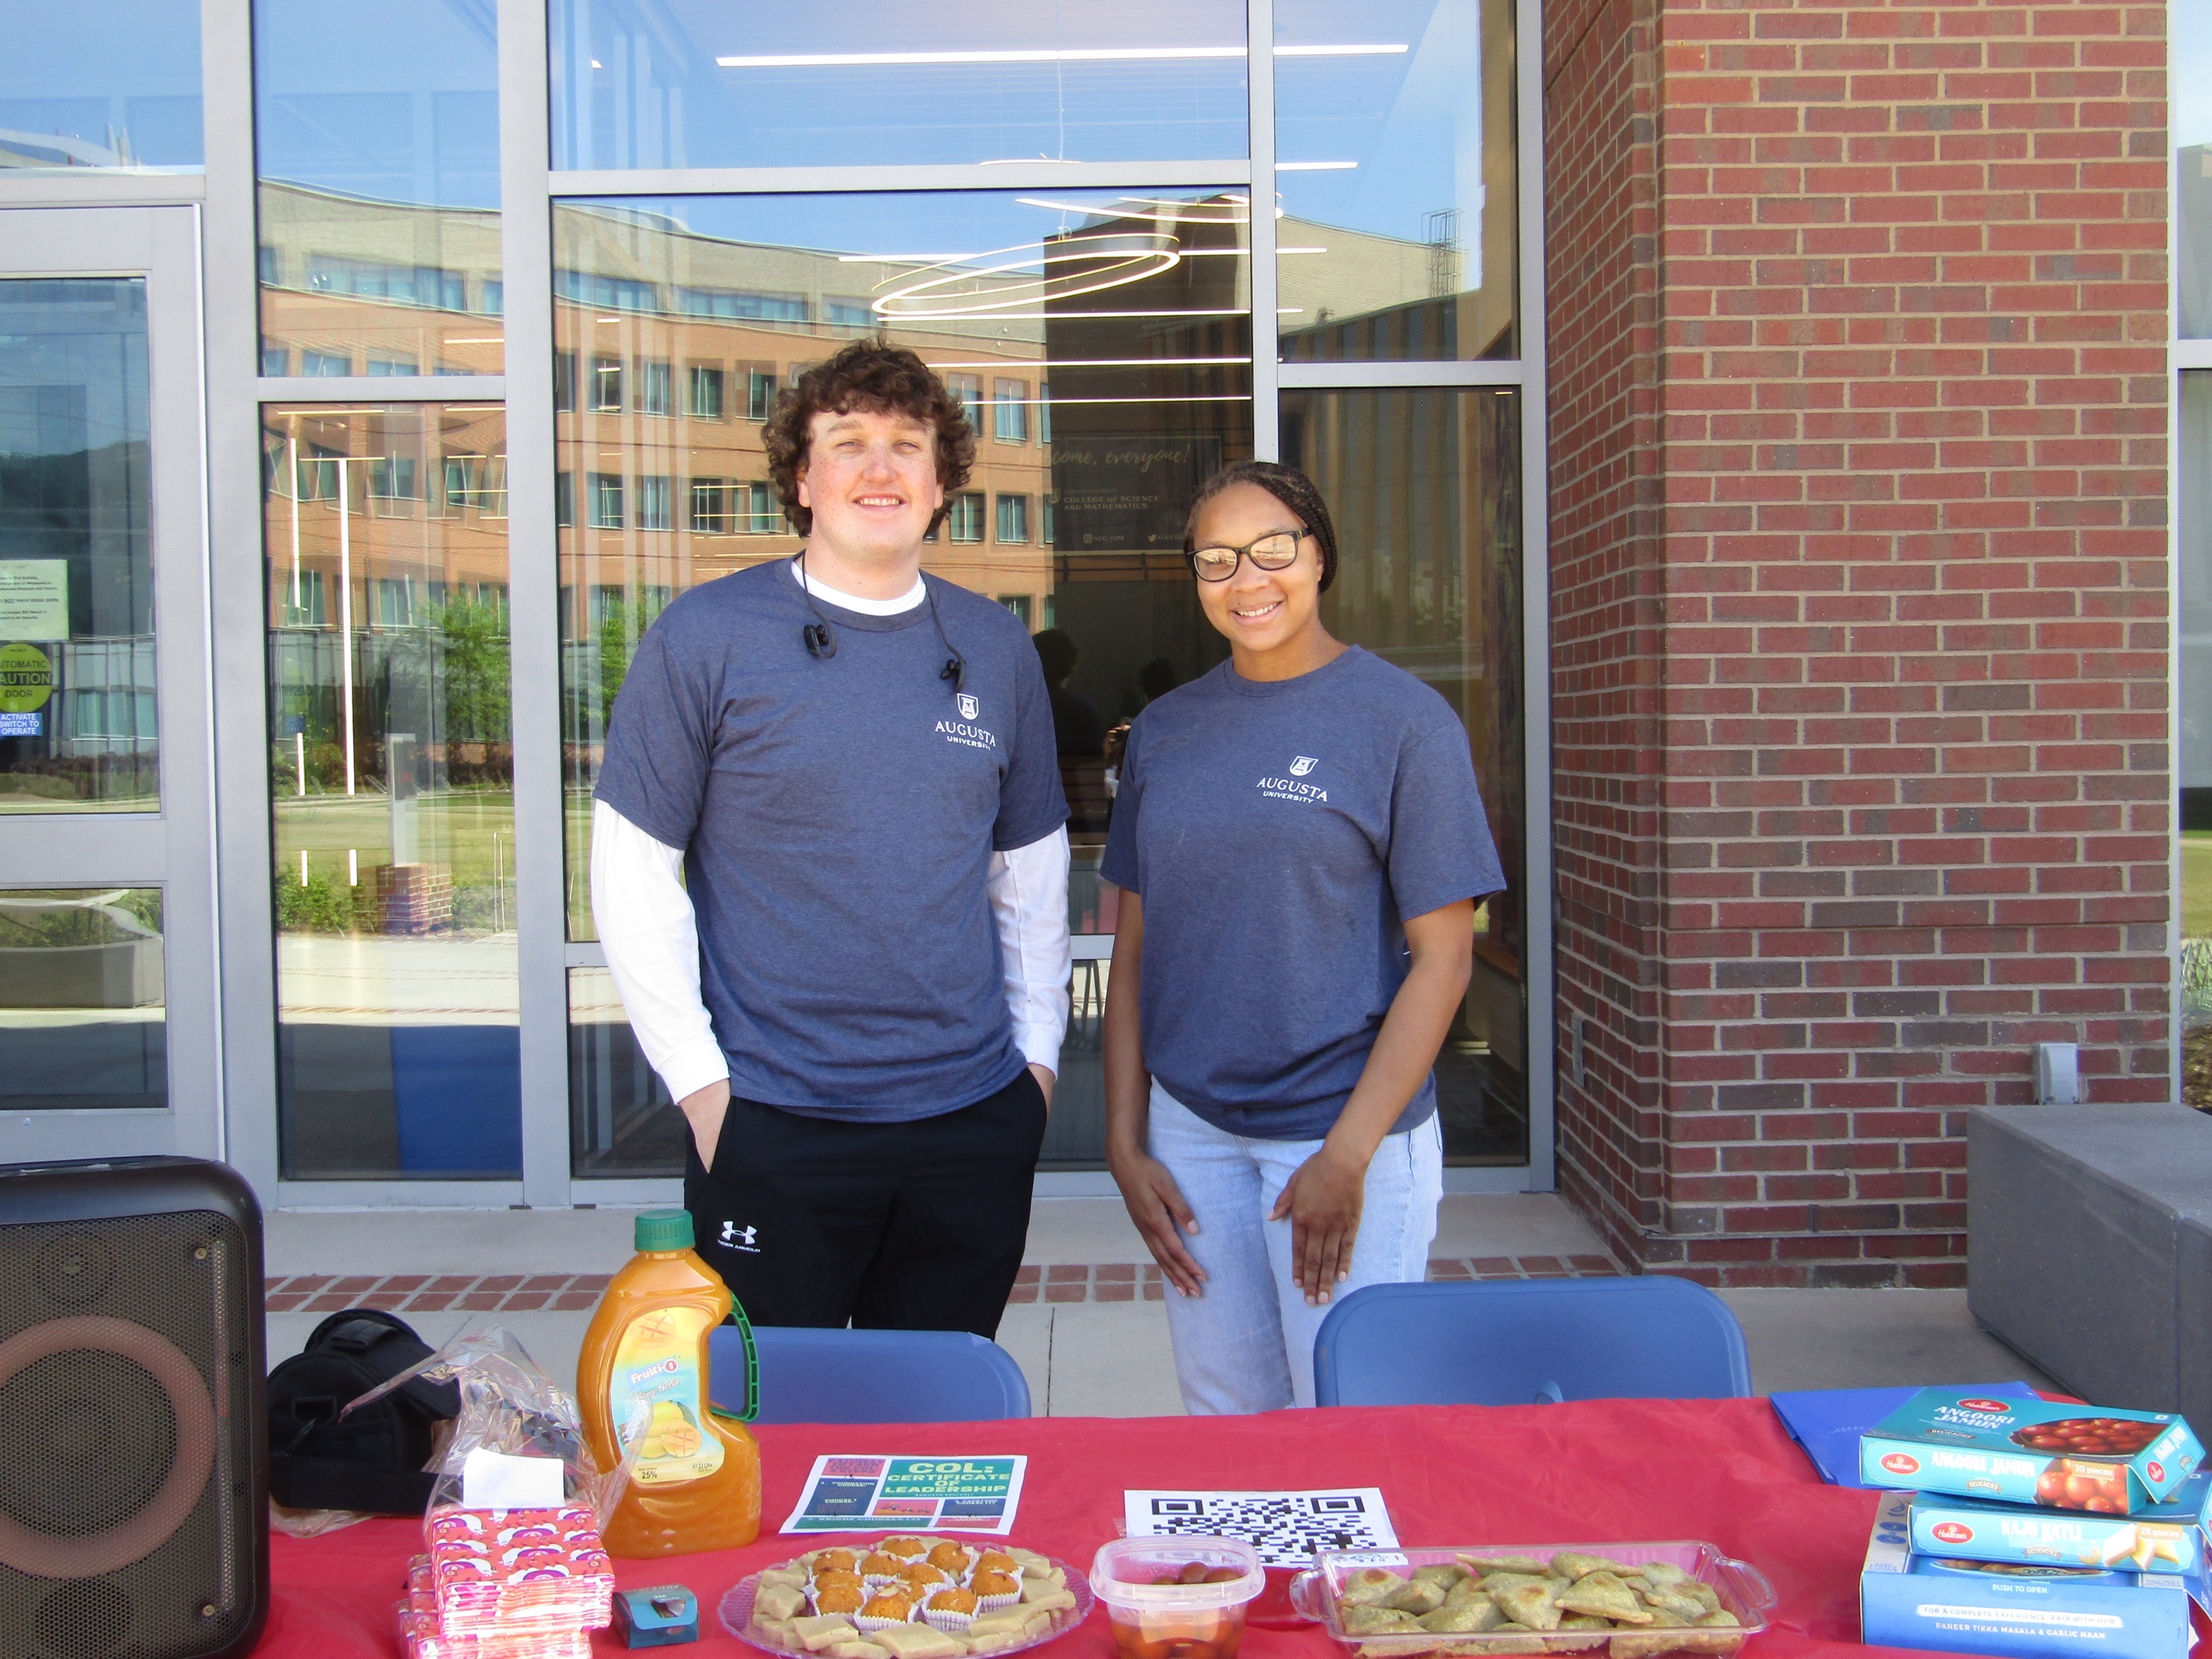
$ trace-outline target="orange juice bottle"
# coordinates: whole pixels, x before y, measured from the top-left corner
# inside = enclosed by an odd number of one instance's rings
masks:
[[[696,1254],[693,1221],[685,1210],[659,1210],[639,1213],[635,1227],[635,1257],[615,1274],[586,1334],[579,1364],[578,1392],[589,1449],[602,1470],[613,1471],[627,1455],[633,1461],[627,1486],[603,1529],[605,1547],[617,1558],[647,1558],[738,1547],[754,1540],[760,1521],[761,1473],[757,1444],[742,1423],[713,1414],[708,1407],[708,1336],[733,1308],[732,1293]]]

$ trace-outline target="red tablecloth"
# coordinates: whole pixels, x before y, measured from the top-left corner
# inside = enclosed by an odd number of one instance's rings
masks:
[[[1824,1485],[1763,1400],[1604,1401],[1516,1408],[1419,1407],[1287,1412],[1240,1419],[1068,1419],[902,1427],[767,1426],[757,1431],[764,1464],[763,1536],[746,1549],[616,1565],[625,1587],[683,1582],[701,1596],[706,1612],[697,1654],[737,1656],[757,1651],[720,1632],[712,1612],[728,1587],[744,1574],[812,1545],[771,1532],[791,1510],[814,1457],[826,1452],[958,1455],[1026,1454],[1030,1459],[1013,1539],[1086,1570],[1097,1545],[1117,1534],[1125,1487],[1289,1489],[1345,1485],[1380,1486],[1401,1542],[1422,1546],[1701,1539],[1758,1566],[1773,1583],[1780,1601],[1774,1630],[1749,1646],[1752,1659],[1792,1659],[1856,1643],[1856,1579],[1871,1522],[1874,1494]],[[395,1520],[366,1522],[315,1540],[273,1540],[274,1607],[259,1654],[272,1659],[392,1659],[391,1608],[409,1555],[420,1547],[420,1523]],[[1318,1629],[1251,1629],[1243,1650],[1249,1659],[1344,1659]],[[1048,1650],[1051,1659],[1103,1659],[1113,1650],[1103,1610]],[[599,1652],[624,1651],[603,1632]]]

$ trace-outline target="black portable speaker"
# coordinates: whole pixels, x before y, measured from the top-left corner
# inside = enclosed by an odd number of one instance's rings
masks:
[[[0,1655],[10,1659],[207,1659],[246,1653],[258,1640],[269,1603],[261,1220],[251,1188],[228,1166],[185,1158],[150,1157],[0,1167]]]

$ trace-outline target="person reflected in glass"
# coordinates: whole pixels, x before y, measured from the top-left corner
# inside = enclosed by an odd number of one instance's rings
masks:
[[[1047,686],[1055,732],[1058,753],[1064,759],[1097,757],[1103,752],[1103,732],[1097,712],[1089,702],[1068,689],[1067,683],[1081,659],[1081,649],[1073,637],[1063,629],[1054,628],[1041,631],[1032,638]]]
[[[1127,1206],[1173,1291],[1167,1308],[1181,1395],[1191,1413],[1243,1413],[1313,1403],[1313,1340],[1333,1299],[1364,1285],[1423,1279],[1441,1195],[1442,1150],[1432,1065],[1463,998],[1472,968],[1474,901],[1505,885],[1480,801],[1464,726],[1445,699],[1405,672],[1329,634],[1319,607],[1338,566],[1334,530],[1319,491],[1296,469],[1256,460],[1227,467],[1203,485],[1189,514],[1186,544],[1205,618],[1230,641],[1230,660],[1150,704],[1132,724],[1102,875],[1122,890],[1103,1024],[1109,1164]]]

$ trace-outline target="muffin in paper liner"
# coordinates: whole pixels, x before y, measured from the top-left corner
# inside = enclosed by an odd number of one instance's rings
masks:
[[[935,1591],[923,1607],[922,1618],[933,1628],[950,1634],[963,1635],[977,1615],[976,1599],[971,1591],[955,1587]]]
[[[880,1609],[873,1613],[865,1610],[852,1617],[854,1626],[864,1632],[885,1629],[913,1622],[913,1602],[908,1597],[896,1591],[886,1591],[870,1597],[865,1607]],[[896,1614],[891,1611],[892,1604],[896,1604]]]
[[[988,1570],[979,1569],[969,1579],[967,1588],[977,1596],[979,1613],[1001,1611],[1018,1604],[1021,1599],[1021,1580],[1018,1575],[1008,1573],[994,1574]],[[983,1585],[995,1586],[987,1591]]]
[[[939,1569],[955,1584],[963,1583],[975,1565],[978,1552],[956,1541],[946,1540],[934,1545],[925,1558],[927,1564]]]
[[[832,1586],[819,1589],[809,1599],[814,1615],[842,1615],[849,1619],[857,1617],[871,1594],[862,1589]]]

